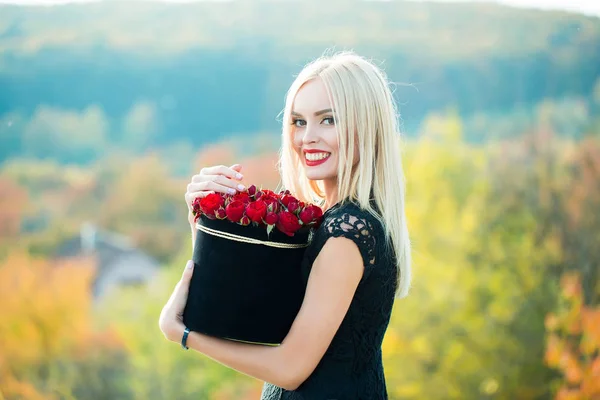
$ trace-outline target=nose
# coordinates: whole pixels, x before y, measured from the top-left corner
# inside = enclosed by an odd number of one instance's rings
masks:
[[[302,143],[303,145],[310,144],[318,142],[319,137],[318,136],[318,130],[309,123],[308,123],[304,131],[304,133],[302,137]]]

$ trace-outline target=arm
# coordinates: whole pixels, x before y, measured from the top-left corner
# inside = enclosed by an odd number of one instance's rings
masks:
[[[311,271],[303,304],[288,334],[280,346],[274,347],[236,342],[211,337],[195,332],[190,332],[187,343],[189,348],[197,351],[220,363],[245,374],[289,390],[294,390],[309,377],[325,353],[346,314],[364,270],[362,258],[357,246],[351,240],[342,237],[328,239],[314,263]],[[181,324],[171,336],[171,340],[180,342],[184,328]]]

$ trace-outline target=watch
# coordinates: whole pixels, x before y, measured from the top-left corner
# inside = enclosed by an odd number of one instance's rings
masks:
[[[183,336],[181,341],[181,345],[183,349],[188,350],[188,346],[186,345],[188,336],[190,332],[189,328],[186,327],[184,331]]]

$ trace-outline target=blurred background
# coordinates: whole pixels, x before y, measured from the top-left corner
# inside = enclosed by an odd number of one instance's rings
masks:
[[[600,399],[600,8],[597,2],[547,1],[511,1],[512,6],[487,2],[319,1],[239,1],[219,2],[29,2],[37,5],[0,4],[0,400],[99,399],[259,399],[262,383],[163,339],[157,318],[192,252],[184,195],[189,178],[206,165],[242,163],[246,182],[273,189],[280,183],[275,167],[285,92],[303,65],[327,51],[352,50],[381,64],[392,81],[402,117],[409,225],[414,246],[414,284],[410,297],[397,301],[382,351],[390,399]]]

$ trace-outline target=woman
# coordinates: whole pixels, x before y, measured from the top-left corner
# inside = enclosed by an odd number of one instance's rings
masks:
[[[319,58],[306,66],[292,84],[286,100],[279,167],[284,187],[302,201],[319,202],[325,211],[323,221],[306,251],[303,266],[307,285],[303,304],[287,336],[280,346],[272,347],[223,340],[192,332],[185,338],[187,346],[231,368],[265,382],[261,399],[338,399],[388,399],[382,361],[381,346],[390,318],[395,297],[402,298],[408,294],[411,279],[409,238],[404,208],[404,184],[396,109],[385,75],[372,63],[351,52],[343,52],[332,56]],[[215,191],[232,193],[244,189],[241,165],[223,166],[205,168],[191,180],[185,197],[189,208],[194,199]],[[181,343],[185,328],[181,318],[192,273],[191,267],[186,269],[171,298],[162,311],[159,326],[168,340]],[[190,211],[190,223],[194,234],[193,218]]]

